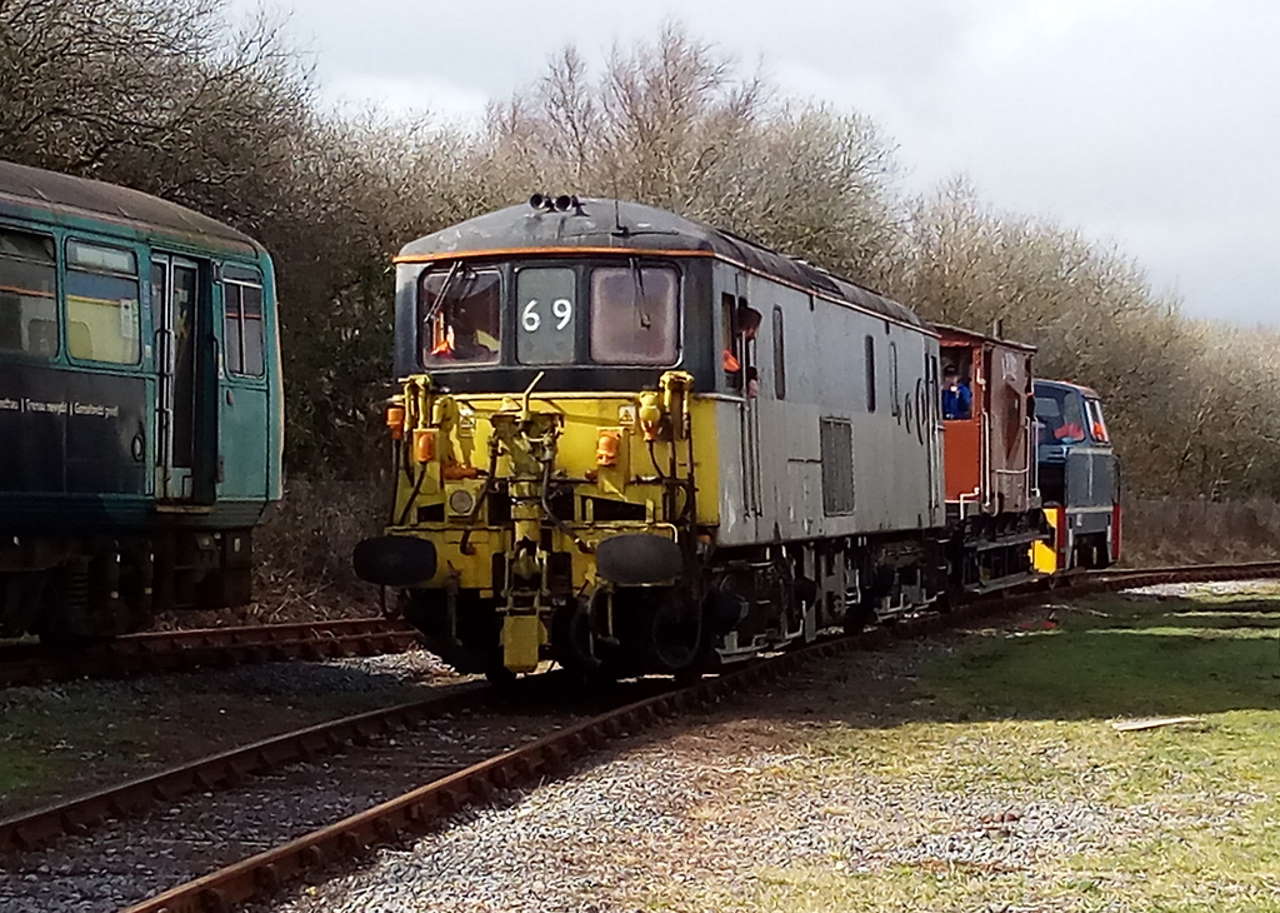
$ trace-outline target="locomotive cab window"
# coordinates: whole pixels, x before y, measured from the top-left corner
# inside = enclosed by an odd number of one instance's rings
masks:
[[[516,348],[517,360],[523,364],[567,364],[575,361],[576,313],[576,278],[574,269],[566,267],[532,267],[519,269],[516,274],[517,315]]]
[[[425,366],[459,364],[491,364],[497,362],[500,354],[500,323],[501,277],[496,269],[475,269],[455,262],[447,267],[434,268],[423,273],[418,285],[417,308],[421,362]]]
[[[73,358],[118,364],[137,364],[140,358],[139,287],[136,256],[132,251],[71,241],[67,244],[68,262],[66,285],[68,348]]]
[[[56,262],[54,241],[48,237],[3,229],[0,233],[0,351],[21,353],[46,359],[56,356],[58,345],[56,291]]]
[[[645,365],[672,365],[678,358],[678,281],[676,269],[660,266],[642,266],[634,264],[623,267],[599,267],[592,270],[590,282],[590,353],[592,361],[602,364]]]
[[[1085,440],[1085,417],[1081,396],[1074,391],[1050,388],[1045,388],[1037,391],[1035,398],[1035,414],[1040,428],[1039,437],[1041,443],[1053,443],[1066,444],[1079,443]]]
[[[1089,419],[1090,430],[1093,440],[1100,443],[1110,443],[1109,435],[1102,412],[1102,403],[1096,399],[1086,399],[1086,405],[1087,415]]]

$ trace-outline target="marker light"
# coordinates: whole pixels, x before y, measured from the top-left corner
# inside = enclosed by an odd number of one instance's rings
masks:
[[[414,429],[413,434],[413,451],[415,460],[420,463],[426,463],[432,461],[435,455],[436,434],[433,429]]]
[[[392,439],[399,440],[403,438],[404,429],[405,409],[402,405],[393,405],[387,408],[386,419],[386,424],[389,428]]]

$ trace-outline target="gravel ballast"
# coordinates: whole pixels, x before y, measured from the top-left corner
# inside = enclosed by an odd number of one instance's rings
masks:
[[[932,696],[917,687],[918,674],[929,664],[948,660],[966,635],[954,633],[873,653],[853,654],[789,679],[770,694],[754,694],[660,731],[631,738],[567,778],[507,797],[507,804],[456,816],[448,826],[409,845],[383,849],[357,870],[254,908],[256,913],[364,913],[607,911],[776,909],[763,901],[777,872],[816,871],[826,877],[888,881],[907,872],[917,879],[965,876],[1014,879],[1025,896],[1060,889],[1062,862],[1080,853],[1108,855],[1188,832],[1241,828],[1263,796],[1228,784],[1189,807],[1182,796],[1118,803],[1112,792],[1115,770],[1075,770],[1077,747],[1056,737],[1053,722],[1037,722],[1034,764],[1057,774],[1047,782],[995,776],[976,790],[939,776],[951,751],[959,762],[984,757],[1013,766],[990,721],[977,721],[973,733],[930,744],[930,764],[896,770],[858,754],[826,756],[816,746],[831,727],[853,734],[897,733],[931,717]],[[1026,617],[977,636],[1027,638]],[[894,910],[952,909],[905,901]],[[979,911],[1025,909],[996,903]],[[1109,722],[1088,724],[1111,737]]]

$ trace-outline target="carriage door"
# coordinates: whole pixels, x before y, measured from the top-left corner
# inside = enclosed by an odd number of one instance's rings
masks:
[[[155,360],[158,376],[157,417],[157,469],[156,490],[159,498],[169,500],[190,500],[193,496],[192,470],[196,433],[196,368],[197,308],[199,285],[199,268],[195,262],[174,256],[152,253],[152,308]]]

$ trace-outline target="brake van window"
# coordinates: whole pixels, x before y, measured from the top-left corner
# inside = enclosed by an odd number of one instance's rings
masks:
[[[0,351],[21,353],[47,359],[56,355],[58,345],[56,291],[55,247],[52,238],[8,230],[0,230]]]
[[[650,365],[671,365],[677,360],[678,352],[678,287],[676,270],[667,267],[605,267],[594,269],[591,276],[590,333],[590,354],[594,362],[604,364]]]
[[[140,357],[139,289],[136,255],[131,251],[72,241],[68,243],[67,295],[67,334],[69,351],[73,358],[120,364],[136,364]]]
[[[456,265],[426,271],[419,282],[418,299],[419,339],[422,363],[426,365],[444,365],[460,363],[483,364],[497,362],[500,351],[500,300],[501,280],[497,270],[478,270]]]

